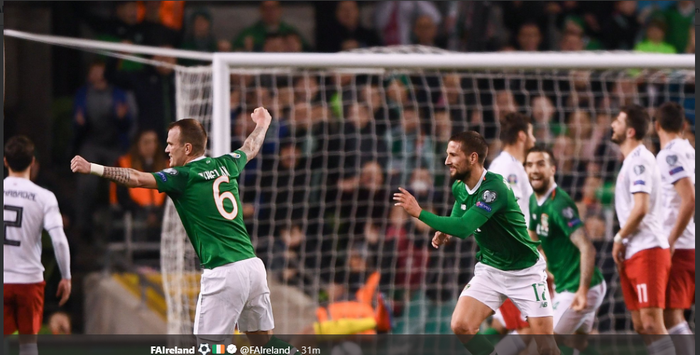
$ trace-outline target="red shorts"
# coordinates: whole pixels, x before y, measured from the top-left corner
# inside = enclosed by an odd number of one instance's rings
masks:
[[[507,330],[517,330],[529,327],[529,325],[523,318],[520,311],[514,304],[510,299],[506,299],[499,309],[505,323],[504,325]]]
[[[668,282],[671,265],[670,249],[653,248],[643,250],[636,253],[629,259],[625,260],[623,268],[619,269],[620,281],[625,303],[629,311],[636,311],[643,308],[659,308],[664,309],[666,305],[666,287]]]
[[[666,292],[666,309],[690,309],[692,304],[694,304],[695,294],[695,249],[676,249],[672,257],[671,269]]]
[[[4,335],[10,335],[17,331],[21,334],[38,334],[42,323],[44,299],[45,280],[40,283],[28,284],[4,284]]]

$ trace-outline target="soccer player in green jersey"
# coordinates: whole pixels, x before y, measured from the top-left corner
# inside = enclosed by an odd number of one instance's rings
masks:
[[[552,300],[554,311],[554,334],[588,334],[592,329],[597,311],[604,299],[606,292],[606,284],[600,271],[594,264],[596,252],[592,243],[585,233],[576,205],[569,195],[555,184],[556,162],[551,151],[542,147],[534,147],[528,151],[525,161],[525,169],[534,192],[529,201],[530,213],[529,233],[532,239],[541,242],[540,247],[546,258],[548,268],[552,275],[555,286],[555,293]],[[581,348],[584,338],[576,338],[582,341],[577,344],[566,342]]]
[[[473,235],[479,247],[474,275],[462,292],[452,316],[451,328],[468,350],[475,355],[494,354],[493,345],[483,337],[474,337],[483,321],[497,310],[506,298],[510,298],[527,319],[533,334],[553,334],[552,306],[547,287],[546,264],[537,249],[538,244],[529,237],[524,217],[509,184],[502,176],[487,171],[483,166],[489,148],[484,138],[478,132],[468,131],[453,136],[448,143],[445,165],[449,168],[451,176],[455,181],[451,189],[456,200],[450,217],[441,217],[421,209],[415,198],[403,188],[393,196],[397,206],[403,207],[409,215],[419,219],[437,231],[431,243],[436,248],[445,243],[453,236],[463,239]],[[536,338],[539,354],[559,354],[552,336]]]
[[[271,335],[274,325],[266,272],[262,260],[257,257],[243,221],[237,180],[246,164],[258,154],[271,121],[271,116],[266,109],[259,107],[251,115],[256,127],[239,150],[216,158],[205,156],[207,135],[202,124],[193,119],[183,119],[170,124],[165,152],[170,156],[170,168],[156,173],[146,173],[127,168],[107,167],[90,163],[80,156],[73,157],[71,167],[73,172],[100,176],[127,186],[154,189],[167,194],[173,201],[184,227],[204,270],[201,279],[201,286],[194,323],[194,332],[200,343],[217,344],[229,343],[237,323],[240,331],[247,334],[252,344],[280,348],[290,346]]]

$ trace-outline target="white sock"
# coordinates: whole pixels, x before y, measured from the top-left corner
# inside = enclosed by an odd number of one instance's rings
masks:
[[[695,354],[695,346],[693,334],[687,322],[683,322],[667,330],[670,334],[678,355],[688,355]]]
[[[28,343],[26,344],[20,344],[19,351],[19,355],[38,355],[38,348],[37,343]]]
[[[499,355],[514,355],[518,354],[527,347],[521,336],[517,334],[517,330],[503,337],[505,338],[496,344],[495,348],[495,352]]]
[[[670,336],[664,336],[664,337],[646,346],[650,355],[676,355],[674,344]]]

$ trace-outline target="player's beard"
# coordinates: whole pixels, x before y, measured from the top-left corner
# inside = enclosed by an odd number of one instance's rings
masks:
[[[542,175],[542,181],[541,185],[537,188],[531,184],[532,188],[533,186],[533,191],[538,195],[542,195],[546,193],[551,187],[553,183],[553,182],[550,176],[550,178],[546,178]]]
[[[460,171],[455,168],[455,173],[451,177],[453,182],[456,180],[462,181],[466,181],[469,177],[472,171],[473,170],[471,165],[467,162],[467,166],[461,171]]]
[[[618,137],[614,131],[612,131],[611,137],[611,141],[616,144],[621,145],[626,141],[626,136],[623,134],[619,136]]]

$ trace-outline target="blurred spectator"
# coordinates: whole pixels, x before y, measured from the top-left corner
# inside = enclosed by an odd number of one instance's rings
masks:
[[[689,38],[688,28],[694,27],[695,21],[695,7],[693,1],[677,1],[675,5],[670,7],[658,14],[651,15],[653,19],[659,19],[665,22],[666,26],[665,37],[665,42],[674,47],[676,53],[683,53],[687,47]]]
[[[159,23],[166,27],[179,32],[183,26],[185,1],[138,1],[138,7],[137,14],[139,21],[146,20],[151,16],[153,22]]]
[[[685,53],[690,54],[695,54],[695,27],[690,27],[689,30],[689,38],[688,45],[686,49]]]
[[[518,30],[516,41],[516,49],[523,51],[539,51],[541,47],[542,43],[542,34],[540,28],[536,23],[532,22],[525,22]]]
[[[440,25],[441,21],[441,15],[437,8],[432,2],[426,1],[386,1],[377,3],[375,8],[374,21],[375,27],[383,40],[384,44],[388,46],[395,45],[407,45],[412,43],[411,39],[411,35],[415,19],[422,15],[426,15],[433,19],[433,23]]]
[[[105,65],[101,62],[95,62],[90,65],[88,76],[88,83],[78,90],[74,99],[73,120],[75,131],[75,147],[80,155],[92,162],[104,165],[112,165],[128,145],[128,138],[127,133],[133,119],[132,115],[133,109],[129,107],[126,92],[110,84],[105,77]],[[77,178],[76,209],[76,223],[79,228],[89,228],[95,199],[99,182],[99,177],[88,175],[81,175]]]
[[[302,40],[299,34],[295,33],[289,33],[284,36],[284,52],[293,53],[298,53],[303,51],[303,45]]]
[[[424,46],[446,48],[445,38],[438,37],[438,30],[437,25],[429,15],[421,15],[415,20],[413,30],[413,36],[414,40],[413,43]]]
[[[400,126],[394,128],[391,132],[391,158],[389,171],[392,178],[392,185],[406,186],[413,171],[420,168],[428,169],[432,173],[435,168],[435,156],[433,139],[427,134],[421,125],[420,114],[418,109],[412,106],[405,106],[402,113]]]
[[[341,187],[342,191],[340,202],[340,215],[342,219],[341,223],[346,224],[347,231],[352,235],[363,235],[365,228],[365,224],[373,220],[380,220],[385,217],[390,206],[390,197],[385,182],[386,181],[384,169],[377,161],[368,161],[362,165],[360,172],[356,178],[352,179],[354,183],[350,185],[347,180],[344,181],[345,185]]]
[[[558,125],[555,121],[555,109],[550,99],[546,96],[537,96],[532,99],[533,132],[538,142],[542,142],[546,144],[552,144],[554,135],[552,128],[553,125]]]
[[[210,12],[203,8],[197,8],[191,16],[188,26],[188,30],[182,44],[182,49],[206,52],[227,51],[230,47],[230,43],[224,40],[218,41],[211,32],[212,28],[212,20]],[[202,62],[187,60],[181,60],[184,65],[191,65],[202,64]]]
[[[160,45],[167,44],[175,47],[180,45],[181,36],[179,31],[182,26],[182,18],[183,14],[181,6],[177,15],[167,11],[162,11],[162,7],[163,1],[147,1],[138,3],[143,6],[144,12],[143,17],[139,16],[139,20],[144,29],[146,37],[145,44],[150,45]],[[163,16],[170,17],[169,21],[173,22],[172,15],[178,16],[179,26],[177,30],[168,27],[163,24]]]
[[[318,29],[323,32],[319,34],[319,40],[317,44],[317,50],[320,52],[336,52],[349,49],[371,47],[380,45],[380,41],[375,31],[363,27],[360,23],[360,12],[356,1],[341,1],[336,3],[335,14],[335,21],[329,24],[328,30]]]
[[[568,16],[564,21],[563,27],[562,31],[564,35],[571,34],[580,37],[581,41],[582,41],[583,49],[588,50],[599,50],[603,48],[602,43],[596,38],[586,33],[586,29],[584,20],[578,16]]]
[[[160,143],[165,144],[167,128],[170,123],[175,121],[176,116],[175,93],[175,77],[173,68],[176,63],[176,58],[156,55],[151,58],[164,64],[159,66],[146,65],[142,71],[125,73],[109,73],[110,80],[130,91],[134,94],[138,108],[137,126],[139,130],[152,130],[158,133]],[[160,48],[172,48],[171,46],[165,45]]]
[[[260,19],[256,23],[249,27],[244,29],[233,41],[233,49],[237,51],[263,51],[263,47],[266,41],[268,34],[272,33],[276,33],[283,37],[288,34],[295,34],[299,35],[305,51],[309,49],[308,45],[299,34],[297,29],[281,20],[282,14],[282,9],[279,1],[264,1],[260,3]]]
[[[640,15],[639,17],[636,12],[637,6],[637,1],[617,1],[615,4],[615,11],[610,19],[603,26],[603,34],[602,39],[605,49],[610,50],[632,50],[638,40],[639,33],[641,29]]]
[[[593,159],[594,153],[598,142],[592,139],[593,127],[590,115],[586,112],[577,110],[570,114],[567,121],[568,131],[568,136],[572,139],[574,146],[573,156],[589,161]]]
[[[266,53],[278,53],[286,51],[286,47],[285,36],[280,33],[269,32],[265,37],[263,45],[262,51]]]
[[[651,53],[659,53],[672,54],[676,53],[676,48],[668,43],[664,42],[666,26],[663,22],[657,20],[653,20],[646,26],[646,36],[645,40],[637,44],[634,49],[635,51]]]
[[[135,221],[143,221],[146,225],[144,239],[159,240],[165,194],[154,190],[139,188],[130,188],[110,182],[110,202],[113,206],[118,205],[131,212]],[[141,131],[137,137],[129,152],[118,159],[117,167],[130,168],[146,172],[157,172],[168,167],[162,147],[159,143],[157,133],[151,130]],[[139,239],[142,234],[135,230],[135,239]]]
[[[444,2],[437,2],[438,6],[442,6],[445,16],[443,30],[447,43],[447,49],[455,51],[478,52],[497,50],[500,44],[507,43],[510,39],[510,32],[503,27],[503,13],[500,6],[488,1],[446,1]]]
[[[564,52],[573,51],[580,51],[584,50],[584,43],[581,35],[573,32],[565,32],[562,36],[560,41],[559,46],[560,51]]]
[[[314,103],[314,104],[322,102],[322,93],[319,86],[318,77],[311,75],[305,75],[294,78],[293,85],[293,97],[295,103],[301,102]]]

